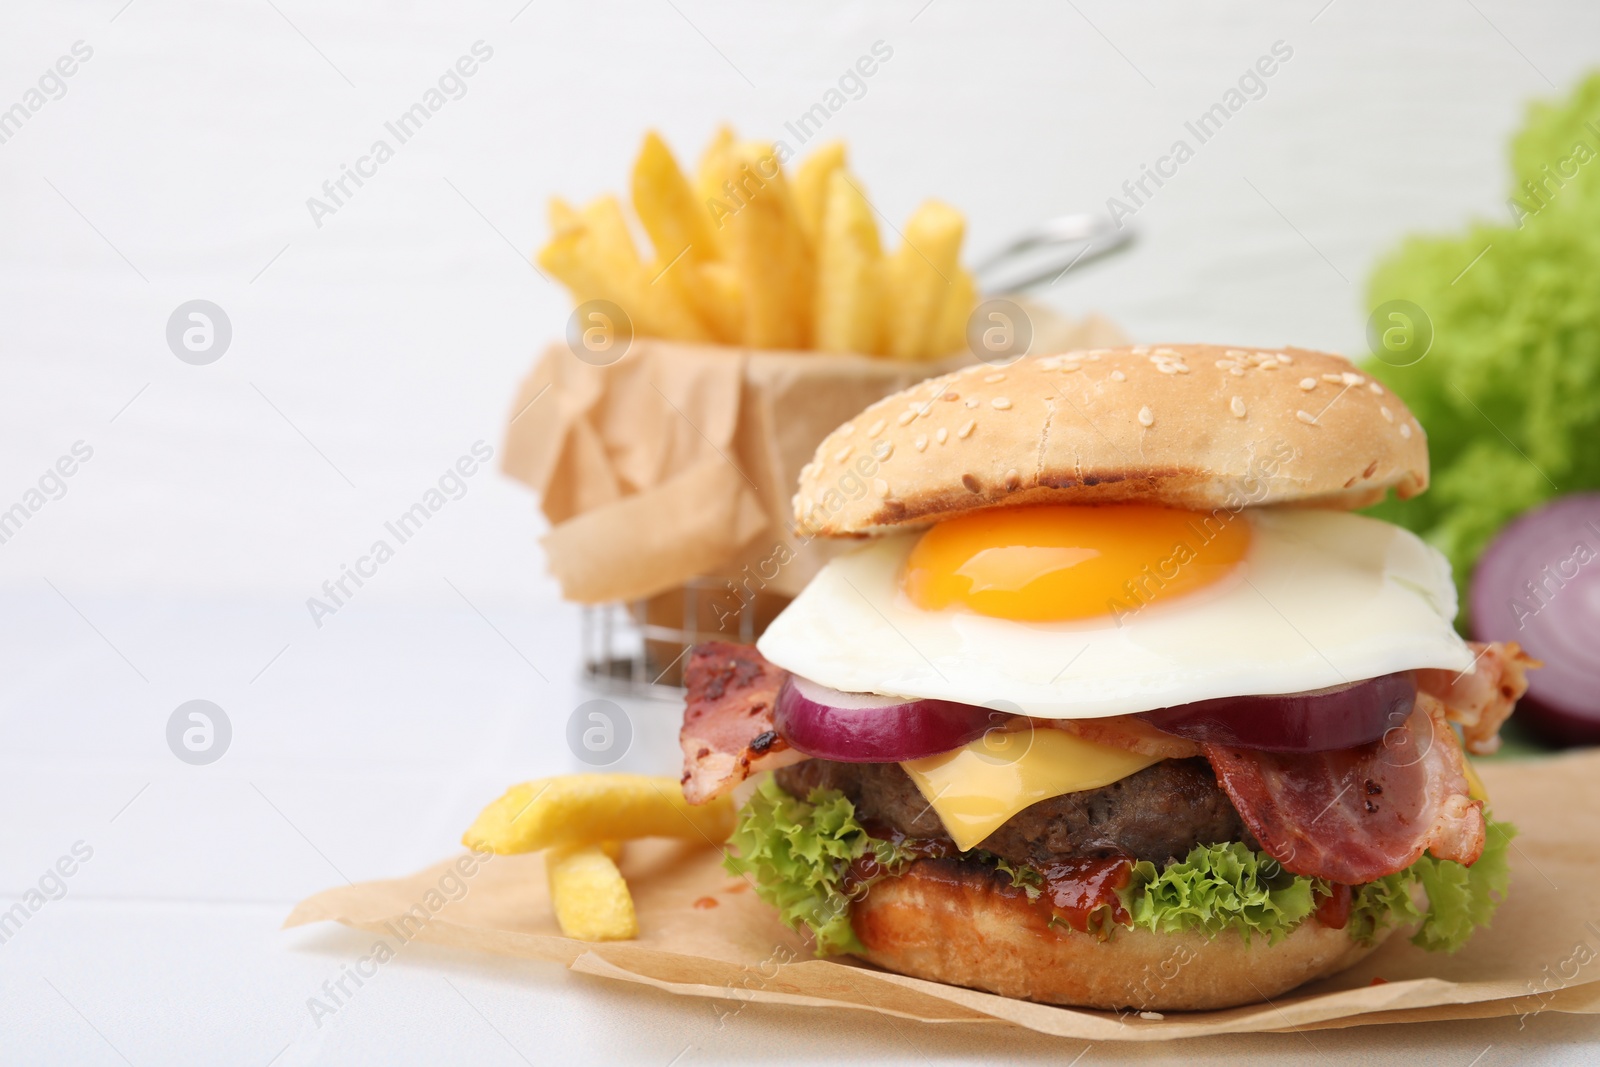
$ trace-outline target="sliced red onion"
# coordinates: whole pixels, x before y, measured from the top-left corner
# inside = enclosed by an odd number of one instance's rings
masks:
[[[1600,493],[1571,494],[1525,514],[1505,527],[1482,554],[1472,577],[1470,600],[1474,636],[1481,641],[1516,641],[1545,666],[1529,675],[1529,692],[1520,705],[1516,716],[1550,739],[1563,744],[1600,744]]]
[[[1402,724],[1410,714],[1416,693],[1415,678],[1409,671],[1315,691],[1292,694],[1212,699],[1144,713],[1139,716],[1163,731],[1199,742],[1284,752],[1328,751],[1351,748],[1381,739],[1389,728]]]
[[[950,751],[979,737],[990,727],[1010,717],[1001,712],[956,702],[841,692],[792,675],[778,692],[773,723],[777,733],[795,749],[810,756],[843,762],[899,762]]]

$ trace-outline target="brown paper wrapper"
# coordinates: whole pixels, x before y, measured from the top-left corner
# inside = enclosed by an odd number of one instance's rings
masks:
[[[1513,842],[1511,892],[1492,923],[1455,956],[1425,953],[1396,936],[1356,968],[1263,1005],[1160,1017],[1046,1006],[896,975],[850,960],[814,959],[799,936],[785,928],[744,882],[723,872],[718,852],[684,843],[655,841],[630,843],[621,865],[635,898],[641,936],[629,942],[585,943],[560,936],[550,912],[540,856],[495,857],[466,878],[451,879],[453,860],[405,878],[330,889],[297,905],[285,926],[332,920],[373,932],[395,949],[406,939],[561,962],[574,970],[713,1001],[711,1010],[721,1016],[750,1001],[875,1012],[925,1022],[992,1022],[1082,1040],[1162,1040],[1224,1034],[1540,1014],[1545,1011],[1600,1012],[1600,751],[1545,759],[1479,764],[1498,818],[1513,821],[1522,832]]]
[[[587,603],[648,598],[697,577],[714,576],[783,596],[795,595],[839,546],[820,542],[800,543],[789,535],[791,498],[800,471],[826,434],[883,396],[972,360],[968,353],[937,362],[905,362],[865,356],[759,350],[638,338],[618,362],[602,367],[583,362],[563,343],[550,345],[523,382],[505,435],[503,471],[534,489],[552,529],[543,541],[551,572],[567,599]],[[1121,331],[1098,315],[1072,322],[1039,305],[1026,305],[1034,329],[1030,352],[1125,344]]]

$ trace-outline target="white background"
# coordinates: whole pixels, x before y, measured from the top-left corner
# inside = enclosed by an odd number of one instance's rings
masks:
[[[0,1062],[151,1063],[643,1062],[1013,1059],[1068,1062],[1083,1044],[749,1006],[721,1032],[707,1004],[569,975],[559,967],[411,948],[318,1029],[305,1001],[365,950],[369,938],[337,929],[277,930],[292,902],[332,883],[403,874],[451,853],[465,822],[509,781],[577,768],[563,737],[576,689],[576,616],[542,575],[535,505],[521,487],[486,469],[320,630],[304,604],[479,439],[496,447],[515,386],[540,344],[563,328],[567,299],[525,263],[543,234],[544,198],[621,189],[641,131],[653,125],[689,160],[723,117],[748,136],[777,137],[879,39],[894,55],[830,123],[881,211],[896,222],[930,194],[963,207],[980,254],[1034,220],[1103,205],[1280,39],[1294,58],[1135,218],[1141,243],[1124,258],[1068,275],[1047,297],[1065,311],[1104,310],[1138,338],[1362,348],[1362,280],[1401,233],[1505,215],[1505,144],[1530,99],[1566,90],[1598,56],[1600,12],[1588,3],[1430,2],[1047,4],[734,5],[688,0],[610,4],[99,1],[6,4],[0,14],[0,110],[81,39],[94,55],[0,152],[0,510],[13,504],[78,440],[94,455],[0,552],[0,897],[17,898],[80,839],[92,860],[0,950]],[[1519,1031],[1516,1021],[1259,1037],[1246,1050],[1306,1063],[1370,1055],[1461,1064],[1592,1058],[1593,1022],[1546,1014]],[[432,121],[319,229],[305,205],[479,39],[494,55]],[[197,697],[225,708],[234,738],[220,763],[191,768],[167,750],[164,725],[177,704]],[[232,347],[212,366],[184,365],[165,345],[167,316],[195,297],[217,302],[233,322]],[[631,767],[671,770],[673,709],[638,708]],[[1201,1041],[1180,1051],[1197,1062],[1232,1060],[1234,1045]],[[1131,1059],[1149,1050],[1099,1045],[1078,1062]]]

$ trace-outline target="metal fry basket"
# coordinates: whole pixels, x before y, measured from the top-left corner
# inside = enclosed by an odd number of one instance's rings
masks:
[[[583,606],[580,639],[583,682],[598,691],[675,701],[681,699],[684,661],[694,644],[714,640],[752,643],[789,598],[761,591],[747,598],[731,592],[728,579],[697,578],[652,598]]]

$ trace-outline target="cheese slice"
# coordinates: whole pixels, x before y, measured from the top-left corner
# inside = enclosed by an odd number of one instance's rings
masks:
[[[1486,788],[1474,766],[1469,758],[1463,758],[1465,776],[1469,784],[1469,798],[1487,803],[1489,799]]]
[[[1162,759],[1090,741],[1057,729],[1043,729],[990,733],[961,748],[901,764],[961,850],[971,849],[1018,812],[1035,803],[1064,794],[1104,787],[1157,762]]]

